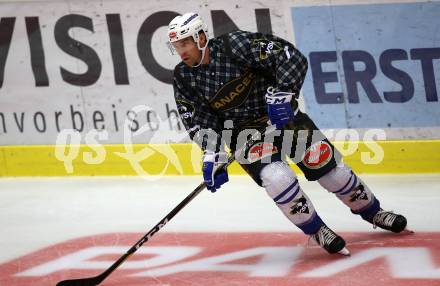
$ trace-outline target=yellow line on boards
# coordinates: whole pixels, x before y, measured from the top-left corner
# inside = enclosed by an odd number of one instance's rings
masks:
[[[127,146],[122,144],[62,146],[47,145],[11,146],[0,146],[0,177],[21,176],[111,176],[126,175],[130,176],[145,175],[195,175],[201,173],[201,150],[194,144],[135,144]],[[400,141],[385,141],[342,142],[333,142],[344,156],[344,161],[357,172],[377,174],[384,173],[440,173],[440,140],[404,140]],[[229,169],[229,174],[245,174],[243,169],[235,162]],[[300,170],[294,165],[295,172]]]

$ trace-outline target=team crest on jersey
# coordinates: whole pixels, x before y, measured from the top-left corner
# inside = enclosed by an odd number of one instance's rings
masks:
[[[363,185],[361,183],[360,185],[356,187],[353,191],[353,193],[351,196],[349,201],[352,202],[358,201],[361,200],[368,200],[368,197],[365,191],[365,189]]]
[[[256,76],[257,75],[250,70],[247,70],[243,75],[228,82],[220,89],[210,101],[210,105],[214,110],[219,111],[224,111],[232,109],[237,107],[244,103],[248,97],[252,89]]]
[[[182,120],[183,120],[187,123],[191,123],[192,121],[192,116],[193,118],[195,108],[194,107],[192,104],[182,100],[176,100],[178,111],[181,116]]]
[[[333,156],[333,151],[331,147],[328,142],[324,141],[320,141],[315,143],[307,149],[305,153],[302,161],[305,166],[310,169],[318,169],[324,166],[329,163]]]
[[[248,155],[248,161],[251,163],[261,160],[274,154],[278,153],[278,149],[273,143],[259,142],[251,147],[249,150]]]
[[[260,55],[260,59],[263,60],[267,59],[268,55],[271,54],[275,54],[283,50],[282,49],[280,42],[270,41],[266,39],[257,39],[252,42],[252,47],[256,47],[259,51]]]
[[[297,214],[305,214],[303,213],[309,214],[309,209],[306,198],[303,196],[298,199],[294,201],[294,205],[291,208],[290,214],[294,215]]]

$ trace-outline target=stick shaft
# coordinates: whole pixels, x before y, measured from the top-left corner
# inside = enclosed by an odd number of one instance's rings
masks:
[[[66,280],[57,283],[57,286],[94,286],[100,284],[104,280],[114,271],[126,260],[134,253],[146,242],[164,226],[191,201],[203,190],[207,187],[204,182],[203,182],[195,189],[182,201],[170,212],[160,221],[147,233],[139,240],[123,255],[107,269],[99,275],[94,277],[78,279]],[[219,167],[219,169],[225,169],[235,160],[235,156],[233,155],[228,158],[228,162]]]

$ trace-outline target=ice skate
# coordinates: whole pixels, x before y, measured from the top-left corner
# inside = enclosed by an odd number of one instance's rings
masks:
[[[391,231],[395,233],[400,233],[405,232],[412,233],[414,232],[407,229],[407,221],[405,217],[399,214],[396,214],[391,211],[385,211],[381,209],[368,221],[373,224],[373,228],[379,227],[383,229]]]
[[[328,227],[324,223],[317,232],[311,236],[316,242],[330,254],[339,253],[348,257],[350,254],[349,250],[345,246],[346,244],[343,238],[338,235],[334,232]]]

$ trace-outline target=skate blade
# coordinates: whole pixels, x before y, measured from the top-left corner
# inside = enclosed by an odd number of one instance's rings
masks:
[[[414,231],[407,228],[406,228],[400,233],[403,234],[414,234],[415,232]]]
[[[345,247],[338,252],[338,253],[343,255],[346,256],[350,256],[350,254],[349,250]]]

